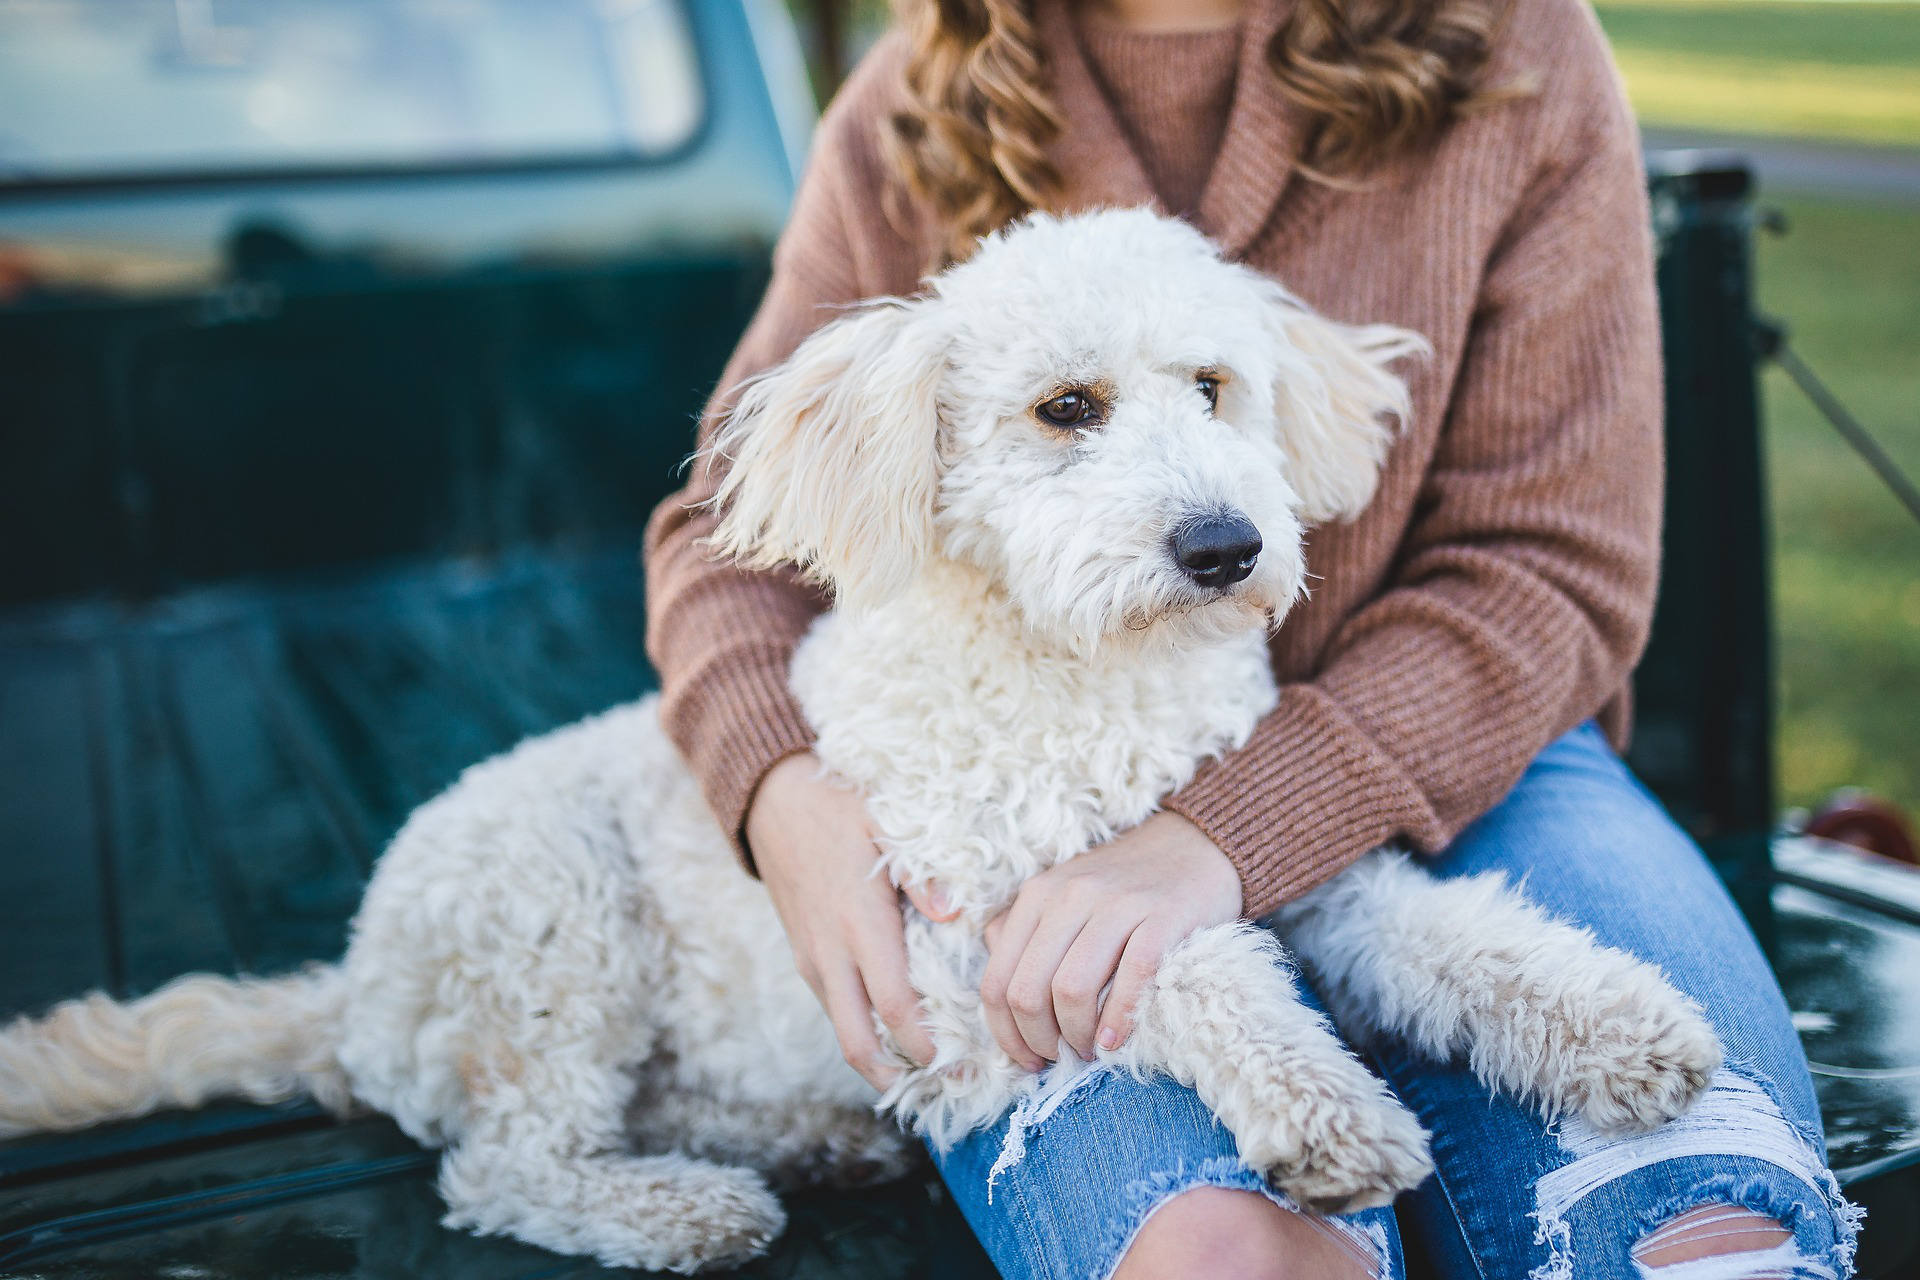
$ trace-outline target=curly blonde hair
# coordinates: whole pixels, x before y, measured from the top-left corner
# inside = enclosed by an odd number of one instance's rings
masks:
[[[907,106],[893,114],[883,135],[889,161],[909,192],[931,207],[946,232],[945,261],[962,259],[978,237],[1033,209],[1047,209],[1060,181],[1046,154],[1063,123],[1044,85],[1045,55],[1037,40],[1030,0],[895,0],[909,48],[906,70]],[[1432,140],[1449,122],[1490,96],[1479,84],[1507,0],[1302,0],[1273,37],[1266,59],[1284,95],[1304,113],[1308,126],[1303,169],[1316,180],[1344,185],[1390,157]]]

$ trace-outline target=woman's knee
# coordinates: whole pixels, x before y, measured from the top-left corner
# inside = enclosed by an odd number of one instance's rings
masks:
[[[1645,1272],[1656,1276],[1661,1268],[1712,1258],[1740,1258],[1755,1269],[1740,1273],[1754,1277],[1791,1275],[1790,1260],[1779,1257],[1791,1251],[1792,1234],[1774,1217],[1728,1203],[1704,1206],[1667,1221],[1634,1244],[1631,1257]]]
[[[1149,1216],[1113,1274],[1113,1280],[1180,1280],[1201,1275],[1229,1280],[1298,1280],[1308,1277],[1336,1280],[1377,1280],[1381,1269],[1376,1261],[1332,1224],[1290,1210],[1255,1192],[1202,1186],[1182,1193],[1165,1202]]]

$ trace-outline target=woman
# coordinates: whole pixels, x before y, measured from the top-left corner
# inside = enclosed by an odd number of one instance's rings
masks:
[[[1505,870],[1539,903],[1657,964],[1709,1011],[1728,1046],[1728,1067],[1693,1114],[1638,1142],[1611,1143],[1487,1095],[1464,1070],[1381,1048],[1373,1062],[1432,1132],[1438,1173],[1399,1207],[1445,1275],[1632,1277],[1712,1257],[1712,1275],[1841,1275],[1851,1263],[1853,1218],[1825,1169],[1809,1076],[1771,974],[1703,857],[1620,765],[1629,673],[1646,637],[1658,560],[1662,417],[1649,224],[1634,128],[1592,13],[1574,0],[902,0],[902,29],[876,46],[825,115],[763,305],[721,380],[723,389],[783,358],[840,303],[898,292],[1023,210],[1155,203],[1343,321],[1387,321],[1423,332],[1435,353],[1413,378],[1414,414],[1365,515],[1313,534],[1314,598],[1291,613],[1271,648],[1284,695],[1245,748],[1203,769],[1153,820],[1031,882],[992,930],[983,994],[999,1042],[1037,1070],[1064,1037],[1081,1054],[1124,1038],[1136,976],[1194,927],[1267,913],[1392,838],[1412,844],[1441,876]],[[892,888],[872,874],[875,848],[860,796],[821,778],[784,675],[791,648],[824,602],[790,574],[744,572],[704,556],[706,473],[657,511],[648,539],[650,650],[663,681],[667,725],[780,911],[801,969],[832,1017],[848,1059],[878,1086],[889,1077],[870,1024],[875,1009],[909,1054],[924,1055]],[[1004,1126],[939,1157],[942,1174],[997,1264],[1009,1277],[1376,1276],[1402,1273],[1398,1225],[1385,1209],[1329,1221],[1299,1212],[1238,1164],[1231,1139],[1183,1087],[1103,1077],[1026,1134],[1023,1158],[1002,1161]]]

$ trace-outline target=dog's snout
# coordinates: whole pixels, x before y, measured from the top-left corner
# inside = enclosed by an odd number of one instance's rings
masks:
[[[1211,515],[1182,524],[1170,539],[1173,556],[1185,574],[1198,585],[1210,588],[1226,588],[1243,580],[1251,574],[1263,546],[1258,529],[1242,515]]]

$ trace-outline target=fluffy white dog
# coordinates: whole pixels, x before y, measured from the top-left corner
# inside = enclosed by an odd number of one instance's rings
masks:
[[[1143,820],[1206,759],[1240,745],[1276,697],[1265,637],[1304,588],[1303,526],[1356,513],[1369,499],[1407,393],[1388,365],[1422,345],[1404,330],[1333,324],[1177,222],[1127,211],[1025,220],[911,299],[879,301],[835,321],[745,390],[716,447],[730,457],[717,548],[751,563],[797,562],[833,588],[836,604],[800,646],[791,677],[828,767],[864,791],[897,881],[941,884],[964,915],[939,925],[908,911],[907,946],[938,1058],[905,1073],[882,1107],[941,1144],[1071,1080],[1057,1067],[1044,1085],[995,1046],[979,1008],[984,926],[1029,877]],[[475,768],[406,823],[373,876],[344,963],[270,981],[193,976],[124,1006],[97,995],[0,1031],[0,1133],[74,1126],[228,1094],[371,1105],[446,1152],[439,1181],[453,1223],[623,1265],[686,1270],[736,1262],[765,1248],[785,1221],[769,1182],[885,1177],[908,1158],[800,977],[765,891],[740,871],[647,699],[542,737]],[[1545,917],[1495,878],[1437,883],[1399,853],[1378,851],[1284,914],[1283,926],[1348,1028],[1468,1060],[1485,1083],[1613,1131],[1655,1126],[1683,1111],[1719,1064],[1720,1045],[1698,1011],[1652,968]],[[1384,1202],[1430,1170],[1423,1129],[1299,999],[1279,943],[1265,930],[1237,923],[1198,931],[1169,952],[1139,1003],[1134,1035],[1091,1068],[1164,1073],[1193,1086],[1236,1136],[1243,1158],[1302,1204],[1331,1211]]]

